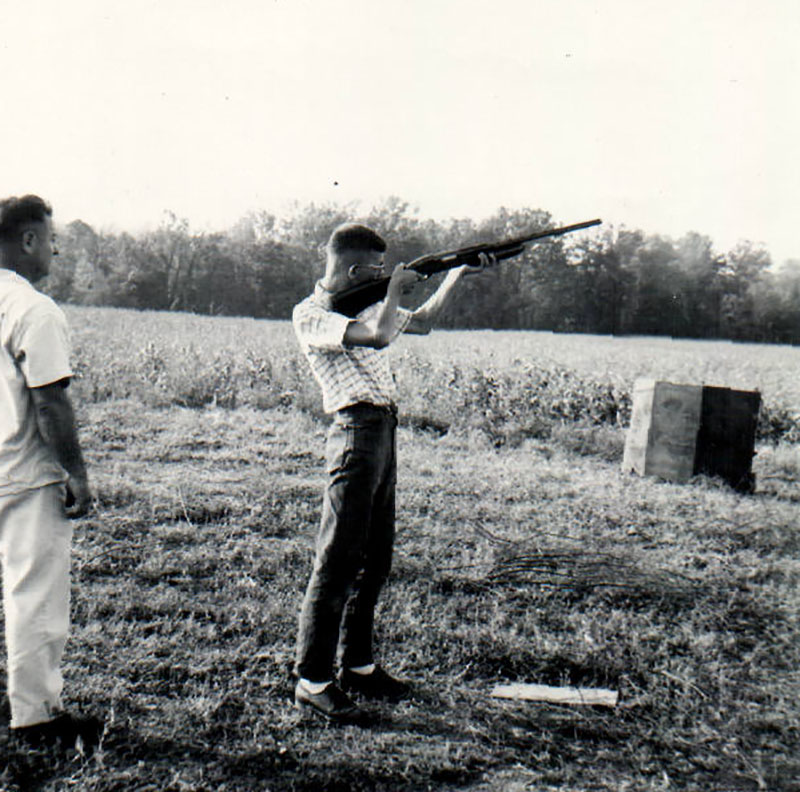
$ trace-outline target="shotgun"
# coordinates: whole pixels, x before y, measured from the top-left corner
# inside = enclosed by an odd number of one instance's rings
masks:
[[[437,273],[464,265],[477,266],[482,253],[492,256],[498,261],[519,255],[525,250],[525,245],[536,240],[559,236],[601,224],[600,218],[565,226],[541,231],[530,234],[497,242],[480,243],[458,249],[443,251],[419,257],[408,264],[407,268],[419,273],[425,279]],[[339,292],[332,298],[332,310],[349,317],[354,317],[367,307],[382,300],[386,295],[390,277],[383,277],[365,282]]]

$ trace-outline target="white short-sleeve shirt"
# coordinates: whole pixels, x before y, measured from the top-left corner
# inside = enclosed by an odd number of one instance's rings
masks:
[[[66,480],[66,475],[39,431],[30,390],[72,377],[69,360],[70,348],[67,321],[61,309],[48,297],[40,293],[26,280],[12,271],[0,268],[0,497]]]
[[[359,402],[388,406],[395,403],[396,390],[386,351],[362,346],[346,346],[343,340],[348,324],[355,320],[366,323],[375,321],[380,310],[380,303],[368,307],[354,319],[329,310],[330,294],[318,283],[315,292],[296,306],[293,312],[293,326],[300,346],[322,391],[324,412],[330,413]],[[410,320],[411,312],[399,308],[395,337],[404,330]]]

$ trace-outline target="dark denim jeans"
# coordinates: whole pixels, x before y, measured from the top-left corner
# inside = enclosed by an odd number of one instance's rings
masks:
[[[313,682],[333,679],[338,646],[339,661],[344,668],[373,663],[372,643],[374,612],[380,590],[390,572],[394,535],[396,468],[395,441],[396,416],[392,410],[360,403],[337,412],[328,433],[326,455],[328,477],[314,564],[300,613],[296,665],[298,675]]]

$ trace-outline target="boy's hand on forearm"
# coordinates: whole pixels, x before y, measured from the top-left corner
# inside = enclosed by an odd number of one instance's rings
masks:
[[[496,258],[493,254],[479,253],[479,262],[474,265],[466,264],[459,268],[460,276],[478,274],[491,267],[495,266],[497,262]]]

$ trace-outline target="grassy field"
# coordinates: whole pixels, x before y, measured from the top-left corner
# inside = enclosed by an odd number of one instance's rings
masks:
[[[91,760],[15,750],[0,730],[0,790],[174,791],[178,792],[268,790],[559,790],[800,790],[799,490],[800,448],[793,435],[800,396],[800,349],[518,333],[437,333],[426,339],[403,339],[395,351],[405,417],[399,433],[398,538],[393,575],[379,609],[381,661],[414,683],[415,696],[401,705],[370,705],[370,727],[335,727],[304,718],[291,706],[291,670],[297,609],[310,567],[320,503],[325,423],[287,324],[71,308],[80,377],[73,390],[97,500],[95,513],[75,525],[73,629],[66,656],[67,698],[71,706],[102,713],[109,723],[101,750]],[[638,375],[760,389],[776,424],[766,426],[754,462],[756,493],[743,496],[708,478],[679,486],[619,472],[630,383]],[[493,686],[507,681],[614,688],[621,696],[614,709],[502,701],[491,696]]]

